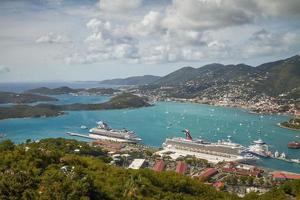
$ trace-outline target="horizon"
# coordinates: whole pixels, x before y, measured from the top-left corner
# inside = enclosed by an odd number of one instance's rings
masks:
[[[281,1],[261,0],[240,1],[224,0],[188,0],[184,1],[174,0],[153,1],[149,0],[129,0],[125,2],[120,0],[87,0],[79,2],[75,0],[18,0],[14,1],[4,0],[0,2],[0,25],[1,29],[0,38],[0,82],[92,81],[99,81],[109,79],[146,75],[164,76],[185,66],[197,67],[212,63],[231,64],[237,64],[241,63],[252,66],[287,58],[300,53],[300,2],[296,0]]]

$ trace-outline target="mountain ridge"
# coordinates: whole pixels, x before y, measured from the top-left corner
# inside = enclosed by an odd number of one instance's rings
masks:
[[[101,84],[114,85],[146,85],[151,83],[161,78],[160,76],[148,75],[144,75],[142,76],[135,76],[124,78],[109,79],[100,81],[99,83]]]

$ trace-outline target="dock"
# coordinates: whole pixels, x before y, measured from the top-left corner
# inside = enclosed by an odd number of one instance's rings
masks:
[[[81,137],[95,140],[95,139],[87,135],[78,133],[71,132],[67,132],[68,135],[73,136]]]

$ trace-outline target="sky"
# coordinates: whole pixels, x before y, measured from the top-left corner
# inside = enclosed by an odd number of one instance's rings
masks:
[[[148,0],[0,0],[0,82],[70,81],[95,81],[114,78],[148,74],[163,76],[175,70],[185,66],[199,67],[211,63],[234,64],[243,63],[254,66],[266,62],[273,61],[293,56],[300,53],[300,0]]]

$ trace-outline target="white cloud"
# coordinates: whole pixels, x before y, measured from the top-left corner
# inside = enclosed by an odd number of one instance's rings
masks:
[[[115,12],[127,12],[137,8],[141,5],[142,1],[140,0],[100,0],[100,9],[104,11]]]
[[[36,39],[36,43],[66,43],[70,42],[70,39],[68,37],[61,35],[50,32],[51,33],[46,33],[48,34],[43,35]]]
[[[230,31],[237,27],[244,28],[251,30],[256,26],[256,22],[266,20],[271,16],[275,16],[274,5],[267,6],[267,4],[257,0],[173,0],[167,7],[158,9],[153,7],[144,11],[141,7],[141,12],[137,14],[136,19],[128,18],[123,22],[123,17],[114,12],[127,12],[141,6],[141,0],[139,1],[100,0],[100,6],[101,10],[111,12],[103,12],[100,16],[92,18],[87,22],[86,27],[90,31],[84,41],[84,46],[81,50],[81,52],[70,57],[74,62],[86,63],[101,62],[108,60],[117,60],[129,62],[152,63],[161,63],[187,61],[198,61],[214,59],[240,58],[240,52],[243,57],[248,57],[264,55],[268,55],[275,52],[286,51],[297,48],[295,42],[299,34],[290,32],[284,35],[271,34],[264,30],[254,33],[250,38],[251,32],[244,31],[242,37],[238,32]],[[281,10],[285,8],[298,5],[296,2],[292,3],[288,0],[288,5],[282,5],[279,1],[275,0],[276,10]],[[274,45],[280,45],[280,47]]]
[[[299,51],[300,41],[300,34],[298,33],[289,32],[285,33],[272,33],[263,29],[252,34],[252,35],[245,45],[241,48],[241,52],[244,57],[248,58],[258,56],[266,56],[274,54],[282,54],[290,51],[295,52]]]
[[[166,16],[164,20],[164,26],[170,29],[185,29],[204,30],[213,29],[231,26],[247,24],[252,22],[255,18],[254,5],[248,5],[251,3],[241,0],[177,0],[173,0],[173,3],[167,8],[166,12]]]

